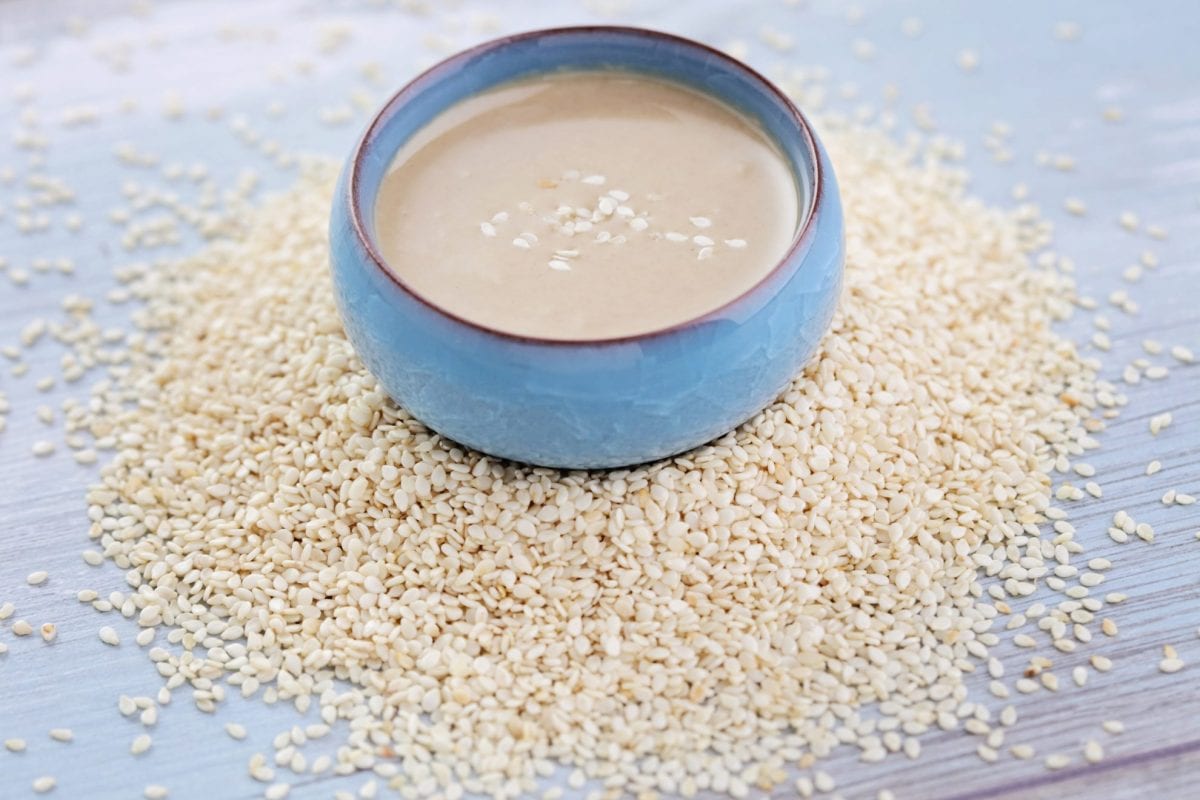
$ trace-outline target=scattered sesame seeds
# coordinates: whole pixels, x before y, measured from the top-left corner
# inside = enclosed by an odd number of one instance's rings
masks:
[[[1169,645],[1164,645],[1163,650],[1164,656],[1159,663],[1159,671],[1170,674],[1180,671],[1185,666],[1185,662],[1179,658],[1177,653],[1173,647]]]
[[[1152,416],[1149,421],[1149,430],[1152,435],[1156,435],[1170,426],[1173,420],[1173,415],[1169,412],[1165,412]]]
[[[490,557],[496,550],[482,542],[477,548],[482,555],[475,557],[475,551],[466,552],[457,539],[432,541],[426,529],[431,525],[454,527],[458,517],[460,499],[469,505],[474,501],[466,500],[473,492],[493,502],[494,495],[502,490],[492,488],[494,484],[513,485],[515,479],[520,488],[513,489],[514,495],[522,493],[530,495],[525,508],[513,514],[515,517],[527,512],[527,517],[518,521],[495,522],[496,535],[506,537],[515,530],[520,537],[504,543],[512,548],[511,554],[508,554],[504,558],[496,558],[492,567],[498,575],[503,575],[506,601],[543,622],[550,618],[545,616],[544,607],[536,605],[536,601],[548,587],[545,585],[533,586],[530,581],[548,580],[556,576],[544,565],[554,556],[552,539],[548,537],[555,533],[575,539],[576,533],[563,531],[570,531],[570,526],[568,525],[569,520],[581,520],[585,517],[584,513],[568,515],[567,506],[574,502],[581,502],[582,491],[602,500],[604,503],[612,503],[613,508],[625,509],[625,493],[617,493],[610,483],[583,484],[564,476],[545,478],[537,474],[512,469],[507,464],[497,467],[493,462],[475,460],[473,455],[457,453],[443,448],[441,444],[421,437],[426,435],[381,398],[368,399],[372,413],[368,416],[368,420],[383,419],[378,425],[398,434],[398,439],[376,438],[371,433],[347,435],[341,425],[354,414],[346,408],[354,406],[351,398],[371,397],[375,389],[369,378],[355,372],[355,368],[330,367],[333,387],[328,396],[323,395],[318,404],[319,411],[314,412],[326,426],[329,439],[321,444],[327,446],[339,454],[339,461],[333,464],[322,464],[316,450],[309,453],[316,458],[315,470],[342,471],[332,484],[328,476],[314,476],[310,479],[306,471],[315,467],[305,464],[302,468],[297,461],[298,475],[291,480],[282,480],[279,485],[290,495],[293,491],[304,494],[305,502],[312,502],[317,508],[337,506],[346,510],[343,518],[340,510],[339,517],[345,519],[348,533],[337,528],[337,524],[332,522],[328,526],[337,529],[332,532],[346,544],[347,562],[354,567],[321,563],[322,554],[308,555],[299,558],[305,569],[316,564],[314,575],[322,570],[331,570],[330,579],[347,580],[356,592],[362,587],[380,604],[379,609],[385,609],[389,592],[398,595],[402,591],[412,591],[418,595],[416,602],[423,603],[427,595],[408,584],[409,576],[405,572],[387,570],[392,565],[386,559],[373,558],[375,550],[401,547],[400,542],[411,536],[414,539],[412,549],[408,549],[408,545],[404,545],[406,554],[417,555],[427,546],[436,554],[445,552],[451,562],[438,568],[445,569],[434,578],[437,581],[465,580],[461,591],[473,593],[475,582],[471,578],[462,579],[466,571],[474,569],[480,558]],[[740,507],[742,500],[708,504],[703,498],[695,499],[694,514],[714,513],[719,519],[713,523],[715,529],[732,529],[735,531],[731,536],[716,542],[707,529],[696,531],[695,529],[679,531],[677,537],[682,541],[682,547],[659,548],[654,539],[647,540],[642,538],[639,524],[638,529],[630,532],[630,538],[627,541],[618,540],[617,534],[612,534],[620,546],[616,550],[605,549],[581,534],[578,536],[583,548],[602,548],[589,554],[589,559],[573,563],[568,557],[553,569],[566,569],[569,572],[572,567],[600,563],[608,556],[619,559],[623,556],[621,554],[646,551],[651,558],[662,557],[665,565],[669,558],[681,558],[680,553],[700,553],[703,548],[715,547],[719,554],[730,544],[742,545],[743,536],[736,532],[736,525],[745,518],[739,517],[737,521],[723,519],[729,509]],[[203,596],[206,603],[208,596],[204,592],[215,592],[220,599],[229,599],[235,595],[229,587],[220,585],[219,581],[208,583],[207,580],[187,575],[187,567],[181,571],[174,570],[177,562],[168,563],[166,550],[175,544],[196,544],[198,556],[209,556],[213,551],[203,543],[203,536],[190,537],[190,533],[166,533],[145,536],[145,544],[152,554],[148,562],[137,561],[138,566],[134,568],[134,575],[149,589],[168,585],[160,582],[153,570],[167,565],[171,587],[178,586],[181,599],[198,606]],[[136,503],[142,513],[158,514],[171,521],[174,517],[162,496],[152,496],[143,503],[138,497],[127,497],[119,482],[113,482],[113,476],[119,474],[120,467],[101,473],[105,486],[97,489],[93,506],[104,521],[114,525],[112,529],[97,530],[97,538],[105,540],[98,547],[115,558],[129,557],[130,551],[115,532],[122,530],[127,523],[118,522],[120,513],[117,507]],[[670,533],[670,525],[681,521],[685,513],[682,509],[667,510],[662,497],[674,499],[688,497],[679,478],[670,476],[670,484],[657,483],[667,479],[661,473],[637,469],[628,479],[629,494],[645,491],[646,503],[631,503],[628,506],[630,513],[637,513],[636,520],[646,520],[645,527],[656,537]],[[201,495],[212,510],[225,504],[237,502],[240,514],[255,511],[259,526],[264,535],[262,539],[264,551],[269,559],[282,554],[287,548],[276,548],[269,538],[271,532],[284,530],[279,519],[270,519],[280,513],[270,504],[275,498],[270,491],[262,504],[246,500],[254,496],[254,492],[244,490],[254,488],[255,479],[242,480],[244,476],[235,478],[232,474],[222,475],[222,485],[230,484],[223,497],[208,494]],[[1001,597],[1023,597],[1026,576],[1032,591],[1032,583],[1041,577],[1033,574],[1035,570],[1045,570],[1047,565],[1052,567],[1056,559],[1058,559],[1057,553],[1055,552],[1056,547],[1065,545],[1053,545],[1049,553],[1041,553],[1038,556],[1025,556],[1024,551],[1028,545],[1025,536],[1027,531],[1004,538],[1021,538],[1021,544],[1011,544],[1009,541],[995,545],[1000,552],[987,557],[998,573],[1016,575],[1012,580],[1013,592],[1000,592]],[[971,633],[973,628],[978,633],[981,618],[974,616],[976,607],[966,593],[955,594],[960,588],[965,589],[969,580],[961,579],[962,587],[957,580],[943,583],[944,574],[935,566],[931,572],[923,562],[911,567],[906,567],[903,574],[906,585],[934,585],[939,592],[947,591],[964,604],[963,609],[945,607],[945,617],[938,617],[939,624],[944,619],[950,624],[944,629],[948,634]],[[294,627],[287,616],[297,611],[305,614],[316,611],[315,606],[303,594],[296,594],[304,591],[300,587],[290,587],[278,597],[286,610],[284,613],[259,605],[257,599],[240,598],[239,602],[249,603],[255,612],[262,611],[273,622],[280,621],[280,628],[278,630],[282,643],[283,657],[304,658],[299,648],[292,649],[312,633],[304,633]],[[350,670],[358,669],[361,663],[355,649],[370,639],[361,631],[382,617],[376,617],[375,606],[360,609],[354,601],[343,603],[345,598],[335,592],[329,595],[338,604],[339,613],[345,612],[348,628],[342,629],[345,637],[345,641],[338,644],[338,650],[330,656],[340,668],[349,660],[354,663]],[[564,641],[583,642],[575,646],[587,645],[593,647],[593,655],[608,652],[615,658],[623,654],[640,657],[645,648],[632,640],[634,632],[624,627],[598,637],[585,626],[594,623],[604,624],[604,620],[582,619],[583,626],[579,629],[562,634]],[[458,672],[464,666],[456,660],[459,653],[454,652],[453,646],[447,648],[438,656],[437,664],[429,663],[422,669],[428,669],[430,674],[422,675],[426,686],[433,686],[432,696],[427,692],[409,702],[425,704],[449,704],[451,700],[460,705],[463,702],[453,693],[468,690],[452,687],[444,675]],[[1023,480],[1006,481],[1004,476],[988,475],[987,479],[1001,492],[995,498],[989,497],[986,503],[993,503],[1006,515],[1018,504],[1024,508],[1041,508],[1042,504],[1039,501],[1044,495],[1039,487]],[[991,419],[999,406],[1002,410],[1001,439],[1011,434],[1020,426],[1008,427],[1009,418],[1007,417],[1008,412],[1005,404],[1009,401],[997,403],[995,399],[977,395],[986,393],[972,391],[972,387],[963,388],[962,403],[954,402],[954,407],[963,409],[958,415],[971,415],[971,419]],[[101,600],[123,613],[128,604],[129,612],[126,616],[135,616],[148,610],[158,612],[161,620],[161,609],[169,610],[174,615],[182,613],[174,607],[172,600],[152,596],[143,596],[140,592],[135,595]],[[738,468],[759,463],[760,454],[754,446],[749,447],[749,460],[738,454],[730,455],[719,448],[705,457],[711,459],[703,462],[705,471],[716,469],[718,475],[736,475]],[[834,473],[834,477],[826,482],[826,486],[839,486],[843,480],[841,467],[847,452],[833,443],[819,443],[817,449],[824,448],[828,453],[799,456],[813,465],[813,475],[822,471],[815,469],[818,464],[825,464],[824,470]],[[844,557],[848,564],[856,565],[869,559],[868,556],[854,552],[860,545],[853,536],[846,537],[841,522],[814,513],[817,525],[827,525],[834,530],[830,541],[836,542],[838,558]],[[990,534],[982,530],[982,526],[964,522],[963,530],[951,533],[945,540],[961,543],[962,551],[956,557],[975,558],[981,551],[978,549]],[[193,619],[190,609],[182,612],[189,615],[189,621],[199,620],[199,629],[182,631],[174,627],[171,634],[182,633],[172,644],[199,642],[206,636],[223,638],[225,628],[207,629],[214,621],[203,608],[196,611]],[[838,363],[842,348],[868,347],[872,352],[878,352],[870,345],[853,338],[853,328],[841,330],[831,342],[828,365],[841,371],[844,365]],[[312,518],[311,520],[301,520],[290,534],[298,545],[322,550],[324,534],[303,527],[311,521],[315,530],[318,519]],[[746,490],[747,503],[758,503],[788,524],[786,509],[780,510],[785,504],[775,498],[789,498],[791,495],[773,488],[776,492],[768,502],[766,498],[752,499],[760,487],[754,486]],[[1013,474],[1036,475],[1037,458],[1018,442],[1008,452],[1014,453]],[[966,658],[967,654],[979,655],[971,645],[981,648],[985,653],[988,633],[972,637],[967,645],[950,636],[946,637],[946,647],[953,649],[955,658]],[[264,575],[255,566],[243,573],[238,573],[246,582],[242,584],[245,595],[255,595],[262,589],[270,591],[271,577],[261,584]],[[861,652],[855,643],[846,644],[842,630],[843,616],[830,614],[829,630],[821,635],[828,637],[827,641],[836,642],[833,647],[849,646],[857,658]],[[141,456],[152,456],[160,443],[153,438],[162,434],[158,430],[147,433],[147,440],[126,446],[123,442],[120,449]],[[430,625],[438,630],[438,637],[454,629],[453,623],[442,618],[442,610],[440,607],[429,610]],[[789,412],[795,412],[795,407],[781,404],[772,422],[776,429],[790,432],[797,429],[785,421]],[[360,537],[355,526],[359,524],[369,527],[379,518],[398,522],[385,533],[374,529],[370,533],[364,531]],[[915,503],[922,510],[936,508],[945,510],[955,507],[941,497],[935,499],[918,498]],[[892,549],[883,543],[888,537],[880,536],[880,557],[884,564],[885,577],[890,578],[893,565],[888,559],[892,557]],[[822,376],[807,375],[804,395],[821,391],[825,384]],[[342,359],[353,358],[343,350],[334,349],[320,354],[333,356],[327,360],[314,359],[313,363],[342,363]],[[905,604],[917,591],[893,593],[891,589],[880,589],[889,599],[896,597],[903,601],[901,607],[902,612],[912,607]],[[302,432],[298,432],[297,425],[301,424],[294,418],[279,421],[282,426],[290,426],[291,444],[296,444],[297,437],[303,436]],[[166,656],[166,651],[162,651],[165,657],[157,662],[168,670],[171,678],[179,676],[179,665]],[[340,478],[353,476],[355,480],[362,477],[365,488],[356,491],[339,482]],[[943,426],[956,426],[963,422],[941,412],[935,412],[935,419]],[[538,722],[515,717],[513,723],[530,726],[529,733],[536,736],[542,733]],[[490,670],[504,669],[503,662],[496,662],[492,657],[492,654],[486,651],[484,656],[479,656]],[[922,551],[922,559],[925,555],[917,538],[901,531],[904,544]],[[817,652],[811,641],[804,642],[805,633],[801,632],[798,647],[800,653]],[[754,549],[756,543],[751,540],[748,545],[750,554],[742,562],[748,566],[761,556]],[[574,666],[584,663],[582,656],[576,661],[569,651],[554,656]],[[992,730],[984,747],[994,754],[1001,747],[1002,739],[993,744],[992,734],[1001,732]],[[1004,547],[1021,547],[1021,563],[1018,565],[1016,558],[1004,555]],[[420,468],[415,473],[409,466],[392,457],[396,453],[415,461]],[[905,385],[905,388],[917,382],[913,380],[921,376],[907,373],[908,366],[903,367],[904,370],[901,383]],[[401,614],[399,602],[390,607],[396,612],[397,629],[409,618]],[[857,404],[863,402],[851,395],[830,398],[840,403]],[[818,481],[815,487],[801,481],[801,492],[822,491],[825,487]],[[931,458],[937,461],[941,454],[936,452],[937,444],[930,444],[934,452],[918,453],[923,460]],[[1054,369],[1061,369],[1065,375],[1075,376],[1067,362],[1056,362]],[[367,723],[380,715],[379,709],[371,708],[361,718]],[[710,578],[716,591],[720,592],[726,587],[715,576],[706,576],[706,587]],[[701,469],[693,472],[687,465],[670,467],[690,476],[701,474]],[[872,430],[865,438],[874,446],[875,436],[886,438],[885,431]],[[257,460],[273,451],[267,449],[248,454],[246,459]],[[382,491],[389,499],[403,493],[403,497],[392,502],[380,501],[374,496]],[[487,623],[480,622],[486,635],[500,635],[489,628],[496,622],[489,620]],[[397,719],[403,719],[403,714],[390,704],[378,704],[390,713],[397,713]],[[526,672],[506,676],[520,684],[528,678]],[[742,492],[742,478],[735,479],[730,486],[731,491]],[[565,609],[575,601],[575,590],[568,588]],[[280,475],[273,466],[268,466],[270,458],[259,461],[272,475]],[[848,283],[853,303],[854,292],[863,290],[863,284]],[[608,610],[607,604],[610,601],[603,594],[598,598],[598,608]],[[867,529],[876,524],[868,516],[857,522]],[[695,533],[705,534],[707,541],[695,543],[689,540]],[[305,675],[307,664],[299,664],[291,676]],[[170,290],[151,282],[144,286],[161,293]],[[1006,248],[1012,246],[1013,263],[1020,263],[1015,254],[1021,249],[1009,243],[1001,246]],[[1021,524],[1005,516],[1005,525],[1012,525],[1019,529],[1021,525],[1032,524],[1022,521]],[[969,449],[976,445],[969,431],[963,436]],[[411,562],[414,570],[423,569],[422,563],[427,563],[416,557]],[[204,269],[219,270],[225,267],[199,261]],[[678,576],[678,569],[668,566],[666,573],[671,580]],[[851,581],[858,576],[857,566],[853,566],[846,574]],[[167,352],[175,354],[178,357],[178,352],[170,348],[178,344],[175,340],[168,339]],[[814,668],[814,674],[824,677],[831,674],[824,671],[823,665]],[[903,446],[886,451],[889,454],[909,453]],[[1068,535],[1055,524],[1055,531],[1066,538],[1065,544],[1072,544]],[[208,535],[225,535],[219,528],[206,528]],[[223,453],[208,454],[219,467]],[[314,615],[315,620],[329,621],[323,610]],[[1039,538],[1031,535],[1032,551],[1038,550]],[[81,592],[80,601],[95,602],[100,598],[92,594],[86,600]],[[639,587],[648,585],[637,571],[637,568],[631,567],[638,575]],[[470,619],[470,607],[466,607],[464,612],[466,622],[476,624]],[[530,593],[527,598],[517,594],[525,585]],[[507,514],[506,500],[494,500]],[[752,513],[755,518],[770,519],[756,509]],[[642,217],[627,217],[631,228]],[[1042,685],[1048,685],[1052,681],[1042,672]],[[535,670],[538,656],[533,656],[529,665]],[[724,240],[725,246],[733,248],[736,240]],[[894,652],[886,649],[884,658],[893,659]],[[579,508],[580,512],[595,513],[595,508]],[[373,560],[381,566],[378,572],[372,572]],[[739,438],[737,447],[746,449],[745,440]],[[954,682],[934,683],[934,687],[949,686]],[[422,745],[435,750],[436,740],[431,744],[428,741]],[[516,580],[509,584],[507,572],[511,571]],[[305,387],[289,387],[289,391],[301,392]],[[1063,549],[1064,558],[1077,551]],[[1073,461],[1078,453],[1070,448],[1069,455]],[[944,428],[956,431],[953,435],[958,438],[959,427]],[[403,513],[386,513],[398,510],[398,506],[403,505]],[[703,613],[688,611],[688,613],[698,613],[701,620],[707,622]],[[514,631],[528,630],[515,623]],[[216,684],[196,691],[209,692]],[[841,413],[831,413],[833,420],[841,418]],[[614,201],[626,201],[611,192]],[[319,300],[315,302],[319,312],[324,311]],[[409,634],[403,634],[405,641],[414,641]],[[598,512],[608,522],[607,511]],[[470,669],[475,669],[476,659],[471,659]],[[286,766],[295,764],[295,753]],[[787,451],[790,458],[790,448],[779,446],[778,449]],[[658,487],[664,485],[666,494],[658,492]],[[905,751],[908,752],[907,740],[915,743],[917,739],[905,740]],[[807,598],[821,604],[824,601],[819,598]],[[144,365],[135,364],[134,370],[144,369]],[[1021,567],[1020,575],[1009,568]],[[485,607],[489,598],[485,597],[483,604],[474,608]],[[522,655],[528,655],[532,651],[522,648]],[[289,362],[289,367],[294,368],[300,362]],[[1081,477],[1091,477],[1076,468]],[[156,475],[154,481],[164,480],[164,476]],[[373,702],[376,696],[364,691]],[[886,356],[880,363],[892,363]],[[1050,543],[1048,539],[1040,541],[1041,546]],[[378,583],[379,589],[365,589]],[[1084,415],[1083,409],[1078,410],[1080,420]],[[153,412],[145,414],[148,419],[153,419]],[[519,238],[529,246],[531,240]],[[156,313],[164,311],[161,305],[157,307]],[[405,670],[413,668],[412,664],[405,664]],[[956,384],[952,390],[957,393],[960,387]],[[581,771],[579,782],[582,785],[584,777]],[[681,242],[689,237],[679,234]],[[764,541],[774,537],[763,534]],[[242,682],[243,687],[250,685],[249,680]],[[154,294],[151,292],[151,305],[154,305]],[[943,491],[939,485],[931,491]],[[1070,432],[1062,434],[1069,439],[1072,435]],[[912,402],[911,395],[902,402]],[[790,552],[793,542],[783,552]],[[991,256],[981,259],[990,263]],[[493,218],[493,224],[504,221]],[[830,531],[819,531],[829,537]],[[288,444],[286,436],[280,444]],[[1013,746],[1014,755],[1020,745]],[[563,529],[556,529],[561,520]],[[847,367],[847,372],[853,371],[852,365]],[[344,389],[348,398],[339,393]],[[1061,641],[1062,635],[1052,634]],[[825,651],[826,643],[822,643],[821,650]],[[876,388],[867,383],[864,388]],[[764,441],[774,441],[769,435]],[[323,589],[333,589],[332,586],[323,586]],[[1059,612],[1051,608],[1051,615]],[[667,714],[675,714],[673,707]],[[212,299],[200,294],[201,299]],[[152,632],[152,627],[141,632]],[[259,774],[264,774],[265,763]],[[232,273],[223,273],[227,279]],[[953,468],[947,467],[949,473],[953,473]],[[390,469],[393,478],[387,478]],[[325,505],[327,499],[334,505]],[[217,568],[230,566],[229,562]],[[1031,613],[1031,619],[1040,615]],[[134,710],[138,707],[131,699]],[[644,599],[639,594],[638,603]],[[978,584],[972,584],[972,588],[978,588]],[[853,165],[854,159],[846,160]],[[856,356],[848,355],[847,358],[853,359]],[[883,513],[884,505],[878,507]],[[833,789],[831,778],[829,790]],[[286,477],[291,477],[291,472],[286,473]],[[527,602],[515,602],[516,600],[526,600]],[[139,633],[139,644],[141,644],[141,633]],[[182,677],[178,685],[184,684]],[[941,636],[943,631],[939,629],[938,635]],[[522,247],[514,241],[514,246]],[[163,398],[162,402],[172,402]],[[656,599],[651,591],[651,599]],[[287,697],[286,693],[277,697]],[[671,239],[668,233],[664,238]],[[375,513],[384,510],[382,515]],[[1001,721],[1006,715],[1002,712]],[[556,510],[551,514],[549,508]],[[261,246],[265,241],[259,240]],[[471,536],[473,534],[467,533],[466,535]]]

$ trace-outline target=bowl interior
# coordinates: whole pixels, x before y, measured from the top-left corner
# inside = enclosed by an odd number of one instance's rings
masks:
[[[418,131],[439,114],[464,99],[495,86],[521,78],[556,71],[618,69],[671,80],[709,94],[757,122],[777,144],[791,168],[800,196],[801,214],[789,254],[801,238],[814,209],[820,181],[815,141],[806,120],[778,89],[753,70],[723,53],[696,42],[656,31],[616,27],[581,27],[534,31],[493,40],[458,54],[426,71],[394,96],[367,129],[354,157],[350,183],[352,212],[374,258],[388,270],[375,243],[375,200],[382,181],[397,151]]]

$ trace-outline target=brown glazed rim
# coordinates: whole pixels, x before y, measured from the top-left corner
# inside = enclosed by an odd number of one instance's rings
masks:
[[[375,266],[404,292],[442,316],[488,335],[520,343],[577,347],[629,344],[680,332],[720,317],[755,294],[787,268],[811,237],[824,192],[825,179],[811,126],[793,102],[777,87],[760,73],[742,62],[708,45],[685,37],[645,28],[601,25],[597,26],[573,26],[538,29],[493,39],[462,51],[428,68],[393,95],[373,118],[353,151],[348,187],[351,223],[356,237]],[[704,314],[660,329],[626,336],[597,339],[561,339],[525,336],[490,327],[464,318],[433,302],[416,291],[389,267],[366,230],[358,200],[358,189],[365,155],[382,125],[411,96],[472,57],[522,41],[580,34],[614,34],[655,39],[701,51],[763,86],[790,114],[797,128],[804,138],[814,175],[812,196],[804,219],[788,248],[775,266],[746,291]]]

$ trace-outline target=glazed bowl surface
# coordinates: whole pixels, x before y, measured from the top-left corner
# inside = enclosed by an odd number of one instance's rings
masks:
[[[699,446],[737,427],[776,398],[814,353],[833,316],[841,286],[844,253],[842,208],[830,159],[807,120],[779,90],[747,66],[700,43],[656,31],[618,27],[578,27],[533,31],[487,42],[442,61],[399,91],[374,118],[349,158],[336,189],[330,223],[331,268],[337,304],[349,338],[363,362],[393,399],[430,428],[460,443],[492,455],[541,466],[575,469],[612,468],[660,459]],[[374,240],[375,197],[395,154],[410,137],[452,104],[498,85],[549,71],[618,69],[679,82],[730,105],[760,125],[777,143],[801,191],[802,214],[795,238],[776,266],[747,292],[699,318],[638,336],[588,341],[525,338],[478,325],[428,301],[410,289],[384,261]]]

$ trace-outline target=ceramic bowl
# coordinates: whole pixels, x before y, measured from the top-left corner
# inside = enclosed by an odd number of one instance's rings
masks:
[[[660,32],[624,27],[579,27],[539,30],[490,41],[442,61],[400,90],[376,115],[347,161],[334,197],[330,227],[331,264],[337,303],[348,335],[362,361],[395,400],[430,428],[464,445],[507,459],[557,468],[609,468],[660,459],[699,446],[735,428],[777,397],[814,353],[832,318],[842,282],[843,218],[834,174],[828,157],[807,120],[777,88],[749,67],[703,44]],[[375,197],[393,156],[414,133],[456,102],[500,84],[550,71],[615,68],[677,81],[725,102],[759,123],[780,147],[802,192],[802,218],[790,247],[760,283],[707,314],[669,328],[626,338],[570,342],[515,336],[462,319],[413,292],[382,258],[374,236]]]

